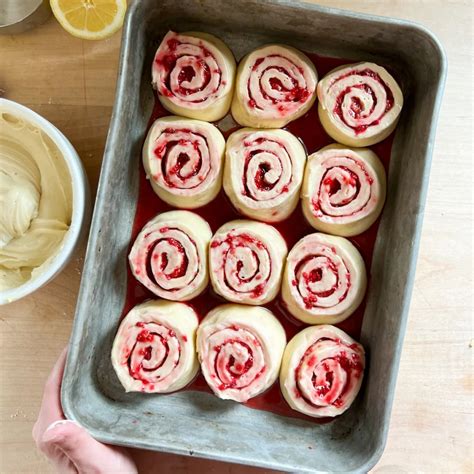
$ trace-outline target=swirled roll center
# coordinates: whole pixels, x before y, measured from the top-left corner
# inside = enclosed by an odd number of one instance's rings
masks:
[[[201,40],[181,37],[178,39],[170,39],[159,49],[155,62],[161,74],[160,87],[160,92],[170,98],[175,98],[187,103],[201,103],[215,98],[224,85],[220,60],[207,48],[203,45]],[[198,44],[192,44],[183,41],[192,41]]]
[[[363,162],[350,157],[339,156],[326,159],[314,175],[315,193],[312,198],[313,213],[317,216],[330,216],[336,218],[344,218],[353,216],[359,213],[369,213],[376,205],[376,201],[372,199],[374,195],[373,186],[374,180],[373,173],[366,168]]]
[[[300,102],[304,102],[309,98],[310,94],[308,89],[303,67],[297,65],[288,58],[278,55],[269,55],[263,58],[258,58],[255,62],[250,73],[248,86],[249,106],[263,110],[270,108],[274,108],[281,112],[291,111],[298,107]]]
[[[128,362],[129,372],[132,377],[145,383],[155,383],[163,380],[172,375],[172,374],[179,362],[181,347],[174,331],[160,324],[152,323],[137,323],[133,329],[130,339],[133,345],[131,348],[125,347],[124,349],[129,351]]]
[[[353,388],[356,379],[360,377],[363,367],[359,354],[355,351],[353,346],[346,346],[338,340],[324,339],[319,339],[307,349],[295,371],[296,384],[299,395],[303,397],[307,403],[317,408],[321,408],[330,406],[341,407]]]
[[[210,355],[211,359],[209,363],[215,379],[215,383],[219,390],[234,389],[244,389],[255,382],[259,377],[265,368],[265,359],[262,347],[259,341],[249,330],[236,327],[227,327],[212,334],[209,339],[209,344],[211,348]]]
[[[368,69],[360,71],[354,70],[337,78],[330,84],[328,92],[333,102],[333,112],[346,126],[353,129],[357,134],[363,132],[370,126],[378,125],[383,117],[394,106],[394,97],[392,92],[389,87],[377,73]]]
[[[175,228],[163,227],[154,232],[150,232],[145,238],[145,248],[144,253],[137,263],[141,266],[145,264],[146,272],[149,280],[154,284],[167,291],[173,291],[183,289],[192,282],[197,276],[199,269],[199,258],[196,246],[193,240],[183,231]]]
[[[168,187],[182,189],[192,189],[198,187],[209,178],[211,170],[211,159],[209,151],[209,146],[205,137],[197,133],[185,129],[181,130],[168,129],[163,131],[156,140],[154,153],[156,158],[160,161],[160,167],[161,177]]]
[[[262,293],[265,285],[269,279],[271,274],[271,257],[265,245],[261,241],[250,235],[244,234],[229,234],[226,239],[219,241],[214,241],[211,245],[212,252],[220,252],[220,258],[223,271],[224,282],[229,291],[240,294],[245,293],[249,293],[256,297]]]
[[[259,139],[252,143],[244,142],[246,156],[244,164],[243,177],[244,195],[252,200],[261,202],[273,200],[288,192],[292,183],[293,171],[293,164],[290,156],[284,145],[276,141]]]
[[[320,247],[319,251],[307,256],[296,265],[294,285],[296,286],[299,294],[306,308],[311,309],[316,307],[325,308],[330,308],[335,306],[345,299],[350,286],[350,275],[343,261],[340,256],[332,252],[327,247]]]

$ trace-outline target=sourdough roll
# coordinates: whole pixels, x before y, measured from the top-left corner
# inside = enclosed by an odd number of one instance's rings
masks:
[[[208,282],[207,256],[209,242],[212,236],[211,230],[207,222],[198,215],[188,211],[169,211],[158,215],[146,224],[137,237],[128,256],[131,270],[134,277],[147,288],[159,297],[176,301],[187,301],[200,294],[205,288]]]
[[[282,326],[275,316],[268,309],[261,307],[229,304],[216,307],[204,318],[199,327],[197,334],[197,348],[202,372],[208,384],[216,396],[223,399],[228,399],[240,402],[245,402],[267,390],[278,378],[282,356],[286,343],[286,336]]]
[[[334,324],[342,321],[351,315],[361,303],[365,294],[367,283],[365,265],[361,255],[352,243],[347,239],[320,233],[315,233],[303,237],[290,251],[288,255],[282,282],[282,298],[285,305],[294,317],[308,324]]]
[[[152,85],[157,90],[159,100],[164,107],[174,114],[210,122],[219,120],[227,114],[231,104],[234,87],[236,65],[234,57],[229,48],[218,38],[208,33],[196,32],[177,33],[170,30],[163,39],[156,53],[152,67]]]
[[[280,128],[305,114],[312,106],[316,98],[317,71],[314,65],[306,55],[292,47],[278,44],[270,44],[258,48],[244,57],[240,62],[237,71],[236,86],[231,109],[233,117],[240,125],[255,128]]]
[[[365,366],[365,357],[364,348],[343,331],[333,326],[325,325],[306,328],[294,336],[285,349],[280,375],[280,386],[283,396],[292,409],[312,417],[332,417],[340,415],[350,407],[358,393],[362,382]]]
[[[267,224],[248,220],[235,220],[227,223],[220,227],[211,240],[209,248],[209,264],[211,281],[214,291],[229,301],[254,305],[262,305],[275,298],[280,288],[281,278],[284,262],[287,252],[287,247],[285,241],[279,232],[273,227]]]
[[[160,300],[151,300],[134,307],[122,320],[114,340],[111,357],[113,367],[121,383],[127,392],[134,391],[152,393],[168,393],[181,389],[190,383],[197,374],[199,365],[196,354],[195,340],[198,323],[197,315],[192,308],[185,304]]]
[[[232,133],[227,140],[223,187],[227,195],[236,209],[242,214],[250,218],[267,222],[276,222],[286,219],[294,210],[298,203],[306,159],[306,152],[301,142],[289,132],[277,129],[261,130],[245,128]]]
[[[386,193],[386,180],[384,167],[375,153],[368,149],[353,149],[337,144],[327,146],[309,156],[301,193],[303,213],[310,224],[317,230],[328,233],[347,237],[359,234],[366,230],[374,223],[381,213],[384,204]]]
[[[335,68],[322,78],[317,87],[319,118],[326,132],[336,141],[348,146],[359,147],[370,146],[383,140],[393,131],[397,123],[403,104],[403,97],[401,89],[395,80],[384,68],[373,63],[363,62]]]
[[[163,201],[178,208],[193,209],[207,204],[215,198],[219,192],[222,184],[223,165],[225,146],[225,140],[218,128],[206,122],[173,116],[156,119],[149,131],[143,149],[143,164],[148,178],[154,191]]]

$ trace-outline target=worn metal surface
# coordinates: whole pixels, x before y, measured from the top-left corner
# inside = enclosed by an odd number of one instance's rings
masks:
[[[376,462],[384,449],[401,348],[412,288],[436,122],[446,71],[446,61],[438,41],[425,29],[407,22],[344,12],[291,1],[227,0],[143,0],[132,5],[124,28],[117,96],[106,148],[62,392],[63,407],[67,416],[80,422],[97,438],[105,442],[250,464],[289,471],[308,472],[340,471],[349,472],[367,472]],[[238,58],[261,43],[280,41],[310,52],[359,60],[372,60],[394,70],[404,92],[406,101],[392,150],[387,200],[377,240],[371,272],[372,278],[361,338],[370,358],[362,391],[352,408],[329,424],[322,425],[252,409],[230,402],[224,402],[209,394],[189,391],[165,396],[149,396],[137,393],[125,394],[111,367],[110,351],[126,291],[126,258],[138,191],[138,162],[147,122],[153,105],[150,77],[151,60],[162,35],[170,28],[178,30],[202,30],[222,36]]]

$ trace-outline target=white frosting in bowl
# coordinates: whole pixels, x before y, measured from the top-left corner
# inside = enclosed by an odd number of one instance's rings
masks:
[[[4,99],[0,99],[0,304],[8,303],[29,294],[51,280],[65,265],[72,255],[81,236],[88,200],[88,185],[79,157],[70,143],[53,125],[26,107]]]
[[[0,290],[9,289],[23,283],[40,271],[42,267],[58,250],[71,222],[72,210],[72,186],[70,174],[66,164],[58,148],[45,132],[19,117],[0,109],[0,271]]]

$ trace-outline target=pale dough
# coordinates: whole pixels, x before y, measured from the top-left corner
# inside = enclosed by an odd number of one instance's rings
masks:
[[[114,341],[111,356],[112,364],[121,383],[127,392],[136,391],[151,393],[169,393],[180,389],[189,384],[197,374],[199,367],[195,346],[195,338],[198,325],[198,318],[194,310],[189,306],[183,303],[154,300],[150,300],[133,308],[121,322]]]
[[[152,292],[162,298],[175,301],[186,301],[192,299],[204,290],[208,282],[208,271],[207,264],[208,246],[212,233],[208,223],[198,215],[189,211],[182,211],[178,210],[161,213],[147,223],[136,238],[129,255],[129,263],[133,276]]]
[[[247,220],[235,220],[227,223],[220,227],[212,238],[209,251],[209,269],[211,281],[214,291],[229,301],[254,305],[264,304],[275,298],[280,288],[281,277],[284,261],[288,251],[285,241],[280,233],[273,227],[264,223]]]
[[[227,195],[236,209],[242,214],[250,218],[267,222],[277,222],[286,219],[294,210],[298,203],[306,160],[306,151],[299,139],[287,131],[277,129],[261,130],[245,128],[231,134],[227,141],[223,186]]]
[[[383,140],[393,131],[397,123],[403,104],[403,93],[395,80],[384,68],[373,63],[364,62],[338,67],[331,71],[322,78],[317,87],[319,118],[326,132],[336,141],[348,146],[361,147],[370,146]]]
[[[386,192],[386,180],[384,168],[380,160],[374,152],[366,148],[353,149],[337,144],[332,144],[309,156],[301,192],[303,213],[310,224],[317,230],[328,233],[347,237],[359,234],[368,229],[376,220],[380,214],[384,204]]]
[[[248,54],[240,61],[237,72],[236,87],[231,107],[231,111],[234,118],[240,125],[255,128],[280,128],[292,121],[304,115],[312,106],[316,98],[316,86],[318,78],[315,66],[307,56],[296,49],[289,46],[277,44],[270,44],[259,48]]]
[[[207,33],[195,32],[177,33],[169,31],[163,39],[156,53],[152,68],[152,80],[154,88],[158,91],[159,100],[166,109],[177,115],[211,122],[219,120],[226,115],[230,107],[234,86],[236,63],[233,55],[229,48],[219,38]]]
[[[148,178],[156,194],[164,201],[173,206],[180,208],[192,209],[203,206],[213,200],[221,190],[225,144],[225,140],[218,128],[206,122],[174,116],[168,116],[155,121],[149,131],[143,149],[143,164]]]
[[[239,402],[245,402],[263,392],[271,386],[278,377],[282,357],[286,342],[286,336],[283,328],[278,320],[268,309],[261,307],[231,304],[215,307],[204,319],[199,326],[197,334],[197,348],[203,374],[208,384],[216,395],[220,398],[233,400]]]

